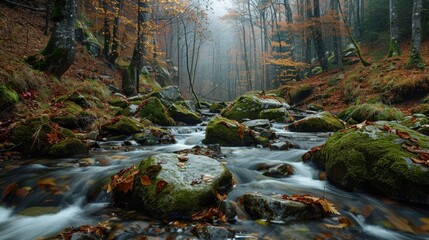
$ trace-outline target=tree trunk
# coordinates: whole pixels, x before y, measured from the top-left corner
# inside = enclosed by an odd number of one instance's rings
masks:
[[[249,15],[249,22],[250,24],[253,42],[253,65],[255,73],[255,78],[254,76],[255,81],[255,85],[256,85],[256,81],[259,77],[258,65],[257,62],[257,53],[256,40],[256,36],[253,21],[253,17],[251,11],[250,4],[250,0],[247,0],[247,4]],[[260,90],[261,89],[264,87],[260,86]],[[255,87],[256,89],[256,86]]]
[[[247,86],[247,91],[252,91],[253,89],[250,73],[249,63],[248,58],[246,42],[246,36],[244,23],[241,24],[243,24],[242,27],[243,45],[243,59],[245,63],[246,78]]]
[[[338,20],[338,26],[333,26],[333,33],[334,31],[333,41],[335,56],[335,61],[337,65],[338,68],[342,69],[343,67],[343,63],[342,58],[343,54],[342,53],[341,30],[341,26],[339,16],[338,6],[336,0],[331,0],[330,4],[332,12],[335,14],[335,19]]]
[[[107,0],[103,0],[102,4],[104,15],[104,23],[103,30],[104,42],[103,53],[104,57],[108,57],[110,45],[111,36],[110,31],[110,19],[108,15],[108,5]]]
[[[422,15],[421,17],[422,9],[422,0],[414,0],[413,3],[412,29],[412,41],[411,52],[409,60],[407,64],[408,67],[423,67],[423,62],[420,51],[420,46],[422,38],[422,30],[421,25]]]
[[[319,62],[323,71],[323,72],[327,72],[328,68],[328,61],[325,52],[325,45],[324,43],[321,28],[322,30],[322,25],[320,19],[320,13],[319,0],[313,0],[314,8],[314,20],[315,26],[313,26],[313,35],[315,46],[315,47]]]
[[[50,0],[46,0],[45,5],[46,10],[45,14],[45,18],[44,35],[46,35],[47,36],[49,32],[49,23],[51,18],[52,8],[52,1]]]
[[[348,32],[350,39],[355,47],[359,58],[364,66],[370,66],[371,64],[364,59],[362,55],[359,47],[352,34],[352,31],[347,23],[347,19],[346,19],[342,10],[342,8],[339,0],[337,0],[338,8],[342,17],[344,23]]]
[[[108,57],[108,60],[111,66],[114,66],[116,60],[118,56],[119,40],[119,31],[120,17],[123,7],[123,0],[116,0],[115,9],[115,17],[113,23],[113,34],[112,45],[111,50]]]
[[[396,56],[401,54],[401,52],[399,42],[399,24],[398,17],[397,4],[397,0],[390,0],[390,41],[388,57],[391,57]]]
[[[75,43],[75,32],[76,10],[77,7],[76,0],[55,0],[52,17],[54,25],[52,34],[45,48],[38,54],[29,57],[25,60],[36,69],[43,71],[49,74],[52,74],[59,78],[70,68],[74,61],[76,52]]]

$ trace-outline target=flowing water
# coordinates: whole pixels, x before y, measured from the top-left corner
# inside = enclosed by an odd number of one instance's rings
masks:
[[[121,142],[109,142],[102,145],[104,150],[92,152],[90,158],[44,159],[32,159],[2,163],[0,171],[0,239],[15,239],[20,240],[53,237],[67,227],[75,227],[86,224],[96,225],[98,222],[109,221],[113,229],[109,239],[138,239],[140,235],[153,239],[188,239],[193,237],[187,229],[177,228],[133,211],[115,208],[110,203],[110,196],[102,188],[115,173],[155,153],[171,152],[192,147],[201,143],[204,138],[204,127],[196,127],[176,127],[170,128],[177,140],[177,144],[146,147],[136,146],[120,147]],[[228,200],[235,200],[244,192],[258,192],[266,194],[309,194],[325,198],[332,202],[341,214],[352,221],[353,225],[344,229],[327,227],[327,224],[336,225],[338,220],[335,216],[318,220],[283,223],[268,223],[249,219],[243,211],[238,209],[237,222],[222,224],[236,231],[236,239],[429,239],[429,211],[425,208],[406,205],[379,197],[357,192],[347,192],[319,179],[320,172],[308,165],[302,163],[301,156],[310,148],[322,144],[329,135],[325,133],[293,133],[283,130],[281,125],[274,125],[273,129],[283,138],[300,148],[283,151],[271,151],[267,149],[251,147],[223,147],[222,151],[226,157],[221,160],[233,174],[236,185],[228,196]],[[262,165],[275,165],[280,163],[287,163],[294,167],[294,173],[291,177],[279,178],[265,177],[257,168]]]

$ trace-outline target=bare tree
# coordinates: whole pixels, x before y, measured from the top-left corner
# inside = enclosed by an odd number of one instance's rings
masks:
[[[411,52],[409,60],[407,64],[408,67],[421,67],[423,64],[423,62],[420,51],[420,47],[422,38],[422,29],[421,25],[422,15],[421,17],[422,9],[422,0],[414,0],[413,3],[412,29],[412,41]]]
[[[391,57],[396,56],[401,54],[401,51],[399,43],[399,24],[398,17],[397,4],[397,0],[390,0],[390,39],[388,57]]]

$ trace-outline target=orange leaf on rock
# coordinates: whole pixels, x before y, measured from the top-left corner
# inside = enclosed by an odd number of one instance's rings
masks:
[[[182,162],[188,161],[189,158],[185,155],[181,154],[179,155],[178,156],[178,160]]]
[[[214,207],[210,207],[209,209],[205,209],[196,213],[191,216],[191,219],[195,221],[208,221],[212,222],[215,221],[226,222],[226,216],[218,209]]]
[[[156,185],[156,192],[157,194],[161,192],[168,184],[169,183],[163,180],[159,180]]]
[[[410,137],[409,133],[400,131],[398,130],[396,130],[396,136],[397,134],[400,138],[405,139],[411,139],[411,135]]]
[[[413,157],[411,157],[411,159],[414,163],[421,164],[425,164],[426,162],[426,161]]]
[[[150,179],[147,175],[143,175],[142,177],[141,175],[141,184],[144,186],[150,186],[152,183]]]

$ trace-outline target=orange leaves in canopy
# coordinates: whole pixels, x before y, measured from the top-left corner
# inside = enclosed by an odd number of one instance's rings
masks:
[[[115,189],[120,192],[127,193],[133,189],[134,177],[141,172],[137,169],[135,165],[132,165],[131,167],[122,170],[115,175],[111,177],[111,179],[107,187],[107,191],[108,193]]]
[[[301,195],[295,194],[291,196],[285,195],[282,196],[283,199],[293,201],[300,202],[309,205],[313,205],[317,206],[322,209],[324,213],[329,215],[331,214],[335,214],[339,215],[340,214],[336,209],[333,204],[327,201],[326,199],[313,196],[312,196],[308,194]]]

